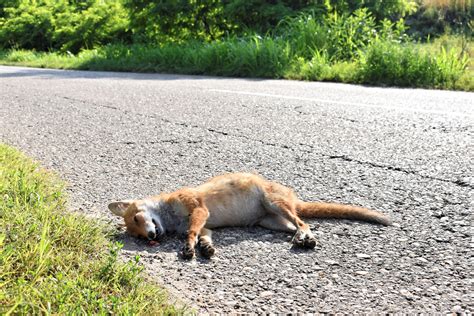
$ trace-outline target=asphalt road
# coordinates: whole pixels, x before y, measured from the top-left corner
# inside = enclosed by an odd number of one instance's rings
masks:
[[[16,146],[58,173],[69,182],[71,208],[114,224],[118,222],[108,211],[106,205],[111,200],[142,197],[200,183],[213,175],[234,171],[255,171],[269,178],[293,187],[303,199],[333,201],[356,204],[380,210],[391,216],[396,224],[388,228],[364,223],[336,220],[309,220],[320,243],[314,251],[297,251],[290,248],[289,235],[258,228],[228,228],[215,230],[214,239],[218,254],[213,260],[181,261],[178,256],[181,241],[170,237],[155,248],[121,233],[125,246],[122,254],[127,257],[139,254],[148,274],[166,287],[173,296],[202,312],[422,312],[474,312],[473,166],[474,94],[461,92],[366,87],[340,84],[167,75],[43,70],[0,66],[0,141]]]

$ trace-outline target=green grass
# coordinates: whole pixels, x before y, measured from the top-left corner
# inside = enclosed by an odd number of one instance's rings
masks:
[[[151,72],[241,77],[278,78],[355,83],[385,86],[415,87],[474,91],[474,43],[472,35],[472,23],[465,21],[465,8],[450,12],[464,22],[451,29],[446,27],[446,34],[435,40],[422,43],[427,37],[416,37],[409,29],[413,22],[405,23],[404,14],[417,11],[417,7],[412,5],[400,6],[358,5],[345,8],[331,5],[332,1],[321,1],[325,4],[287,11],[278,6],[267,12],[264,5],[260,17],[278,17],[279,22],[260,22],[242,12],[244,1],[238,0],[225,4],[211,5],[212,10],[179,5],[165,6],[146,5],[142,8],[124,3],[107,4],[102,1],[90,1],[87,5],[44,3],[34,4],[24,0],[20,6],[5,9],[5,17],[0,20],[0,64],[53,68],[114,71]],[[441,16],[439,4],[429,9],[432,16],[418,15],[420,30],[413,30],[415,35],[428,34],[437,28],[425,24],[427,18],[433,23],[447,26],[450,24],[434,22]],[[237,22],[250,18],[247,30]],[[234,10],[241,17],[234,20],[227,15]],[[21,48],[42,51],[51,50],[51,53],[19,50]],[[194,17],[199,17],[207,23],[196,23]],[[431,6],[418,7],[422,12]],[[145,23],[151,19],[157,23]]]
[[[183,44],[169,44],[160,46],[138,45],[109,45],[91,50],[85,50],[78,54],[44,53],[20,50],[0,51],[0,64],[49,68],[114,71],[154,72],[241,77],[278,78],[319,81],[330,81],[388,86],[417,87],[474,91],[474,68],[472,60],[472,49],[461,52],[456,46],[428,44],[398,43],[392,40],[377,39],[358,46],[351,58],[336,58],[331,53],[331,48],[323,47],[317,50],[318,40],[314,41],[310,50],[302,53],[303,47],[295,47],[292,39],[254,36],[240,39],[232,38],[211,43],[191,42]],[[310,32],[306,32],[304,41],[309,42]],[[472,42],[468,42],[468,48],[472,47]],[[319,33],[314,35],[319,38]]]
[[[46,68],[118,71],[151,72],[164,72],[188,74],[202,74],[222,76],[279,78],[283,76],[283,72],[289,62],[288,55],[280,42],[269,39],[260,39],[256,37],[248,40],[231,40],[209,44],[193,42],[182,45],[168,45],[160,47],[141,45],[109,45],[93,50],[86,50],[76,55],[69,54],[51,53],[18,50],[0,51],[0,63],[8,65],[17,65]]]
[[[167,303],[166,294],[156,286],[143,280],[137,256],[133,262],[121,262],[117,257],[121,244],[110,241],[113,235],[112,228],[66,211],[63,184],[51,173],[41,168],[16,150],[0,143],[0,314],[172,314],[184,312]]]
[[[459,90],[474,91],[474,40],[471,38],[446,34],[436,39],[428,42],[421,45],[425,51],[432,55],[442,54],[443,50],[448,51],[454,47],[457,48],[458,55],[458,59],[462,58],[461,53],[463,53],[467,58],[467,64],[466,71],[463,72],[455,84],[455,89]]]
[[[395,45],[391,43],[378,42],[369,47],[366,54],[363,55],[359,75],[362,82],[372,84],[382,84],[399,86],[426,87],[444,88],[453,89],[457,88],[458,81],[465,71],[468,61],[466,56],[460,56],[456,50],[443,50],[437,54],[431,54],[419,46],[411,44]]]

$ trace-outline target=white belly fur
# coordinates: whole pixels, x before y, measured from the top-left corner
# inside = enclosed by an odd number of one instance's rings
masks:
[[[246,201],[239,200],[235,200],[230,203],[221,204],[217,203],[209,203],[212,205],[208,208],[210,214],[205,226],[207,228],[213,228],[229,226],[251,226],[256,224],[259,220],[265,216],[265,210],[261,204],[261,202],[255,199],[251,199]]]
[[[262,202],[264,195],[261,178],[253,174],[243,173],[238,174],[232,174],[216,177],[194,189],[203,197],[204,203],[209,211],[209,217],[205,226],[207,228],[213,228],[229,226],[249,226],[254,225],[265,216],[266,212]]]
[[[226,186],[227,185],[218,185],[211,188],[205,186],[206,192],[204,198],[204,202],[209,211],[209,217],[206,223],[205,227],[210,229],[219,227],[232,226],[250,226],[254,225],[265,216],[266,212],[262,204],[263,191],[257,186],[251,185],[245,189]]]

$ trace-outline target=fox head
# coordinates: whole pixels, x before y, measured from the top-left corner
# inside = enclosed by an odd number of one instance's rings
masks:
[[[136,200],[125,200],[123,201],[113,202],[108,205],[109,210],[114,214],[123,218],[128,233],[135,237],[140,237],[151,240],[156,239],[164,235],[165,233],[161,220],[155,209],[154,205],[148,201]]]

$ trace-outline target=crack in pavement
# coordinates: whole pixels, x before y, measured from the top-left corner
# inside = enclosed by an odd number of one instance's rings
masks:
[[[194,128],[225,136],[230,136],[260,143],[264,145],[269,146],[296,151],[296,149],[286,144],[275,143],[249,137],[245,135],[231,133],[219,130],[185,122],[178,122],[152,114],[141,113],[124,109],[109,105],[99,104],[65,96],[55,95],[58,97],[73,101],[80,102],[84,104],[91,105],[100,108],[105,108],[115,110],[125,114],[129,114],[138,115],[143,117],[157,119],[163,122],[174,125],[189,128]],[[393,171],[420,177],[424,179],[434,180],[452,184],[463,187],[474,189],[474,184],[469,183],[461,179],[451,180],[428,175],[423,175],[416,171],[394,166],[377,163],[368,161],[364,161],[353,158],[346,155],[338,155],[321,153],[313,150],[317,149],[313,145],[302,143],[298,143],[299,146],[305,147],[309,147],[309,149],[300,148],[300,151],[315,154],[330,159],[339,159],[343,161],[356,163],[362,165]]]
[[[292,108],[294,112],[296,112],[298,115],[307,116],[311,115],[316,114],[315,112],[300,110],[305,107],[303,105],[299,105]],[[357,120],[348,118],[341,116],[336,116],[334,117],[340,120],[349,122],[353,123],[360,122]],[[325,113],[318,113],[318,115],[327,117],[328,115]]]
[[[408,170],[403,168],[387,165],[366,161],[359,160],[351,158],[346,155],[326,155],[330,159],[339,159],[344,161],[353,162],[362,165],[366,165],[377,168],[381,168],[393,171],[402,172],[406,174],[415,175],[427,179],[435,180],[453,184],[463,187],[468,187],[472,189],[474,188],[474,185],[469,183],[466,181],[460,179],[454,180],[450,180],[432,176],[427,175],[423,175],[412,170]]]
[[[165,140],[149,141],[142,141],[144,142],[133,141],[127,140],[129,141],[122,141],[121,143],[125,145],[144,144],[148,145],[161,144],[169,143],[172,144],[184,144],[182,143],[191,144],[199,144],[205,142],[202,140],[183,140],[167,139],[163,139]],[[216,142],[210,141],[207,140],[206,143],[213,144],[217,144]]]

